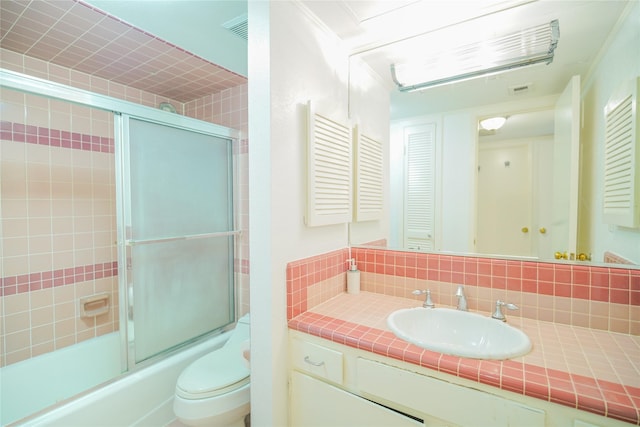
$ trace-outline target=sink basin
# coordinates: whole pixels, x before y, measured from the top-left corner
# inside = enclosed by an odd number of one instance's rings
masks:
[[[507,359],[524,355],[531,350],[531,342],[527,335],[518,329],[498,320],[475,313],[456,310],[442,307],[433,309],[420,307],[396,310],[387,318],[387,325],[397,337],[423,348],[447,354],[476,359]]]

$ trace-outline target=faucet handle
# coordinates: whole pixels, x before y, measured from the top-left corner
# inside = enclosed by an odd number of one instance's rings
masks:
[[[514,304],[510,303],[506,303],[500,300],[496,300],[496,307],[494,312],[491,317],[495,319],[500,320],[504,322],[506,322],[506,318],[504,314],[502,312],[502,307],[505,307],[506,309],[513,310],[519,309],[519,307]]]
[[[426,294],[426,297],[424,302],[423,305],[424,308],[435,308],[435,304],[433,302],[431,298],[431,293],[429,289],[425,289],[427,290],[416,290],[412,291],[413,296],[414,295],[419,295]]]

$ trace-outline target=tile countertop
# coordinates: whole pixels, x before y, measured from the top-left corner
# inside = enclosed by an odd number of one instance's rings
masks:
[[[640,336],[636,336],[534,320],[507,314],[509,324],[524,331],[531,340],[533,348],[527,355],[503,361],[462,358],[423,349],[398,338],[386,327],[386,317],[396,309],[420,306],[422,301],[366,292],[355,295],[343,293],[289,320],[289,328],[321,337],[342,344],[511,391],[635,424],[640,426]]]

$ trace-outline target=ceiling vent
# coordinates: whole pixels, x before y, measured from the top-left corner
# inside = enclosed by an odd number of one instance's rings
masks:
[[[247,14],[243,14],[228,21],[222,24],[223,27],[238,36],[245,40],[248,40],[248,18]]]
[[[519,85],[511,86],[508,89],[509,95],[520,95],[525,94],[530,92],[533,85],[532,83],[524,83]]]

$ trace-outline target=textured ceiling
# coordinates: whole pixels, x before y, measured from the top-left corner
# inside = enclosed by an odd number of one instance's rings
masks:
[[[245,83],[246,78],[192,54],[174,45],[132,26],[85,3],[73,0],[37,0],[27,1],[1,0],[0,5],[0,47],[12,51],[172,99],[183,103]]]

